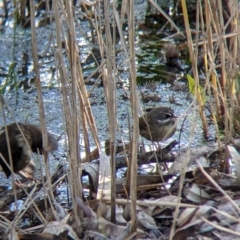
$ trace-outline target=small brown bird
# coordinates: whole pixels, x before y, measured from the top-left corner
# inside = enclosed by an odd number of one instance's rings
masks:
[[[175,132],[176,130],[176,119],[178,119],[174,116],[174,112],[171,108],[165,107],[156,107],[158,108],[153,108],[147,109],[145,114],[141,117],[139,119],[139,127],[140,135],[147,139],[147,140],[159,142],[157,141],[164,141],[171,137]]]
[[[18,123],[19,128],[15,122],[7,126],[8,133],[11,151],[13,167],[13,173],[17,173],[22,170],[30,164],[31,158],[31,151],[37,153],[43,154],[42,137],[41,126],[29,124]],[[10,167],[10,158],[8,152],[8,148],[5,127],[0,128],[0,165],[1,169],[5,174],[7,178],[11,175],[11,171],[7,165],[4,162],[1,156],[2,155]],[[56,150],[58,146],[57,140],[49,133],[47,133],[48,137],[48,146],[46,150],[48,152]],[[20,127],[28,143],[28,145],[19,129]]]

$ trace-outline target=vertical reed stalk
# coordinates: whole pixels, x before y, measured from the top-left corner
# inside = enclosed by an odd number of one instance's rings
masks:
[[[114,70],[116,69],[115,64],[115,51],[112,50],[115,48],[115,43],[112,38],[113,33],[110,28],[110,5],[108,0],[104,0],[104,8],[105,20],[104,18],[105,25],[106,41],[105,45],[106,49],[106,68],[103,73],[104,79],[104,87],[107,94],[106,99],[108,115],[109,130],[110,138],[110,145],[111,167],[111,220],[114,224],[116,221],[116,205],[115,201],[116,197],[116,181],[115,183],[116,173],[115,155],[116,149],[116,134],[117,124],[116,117],[117,119],[116,110],[116,81],[115,74]]]
[[[129,39],[130,59],[129,64],[130,80],[129,78],[130,84],[130,97],[132,109],[133,127],[133,131],[132,135],[130,159],[131,159],[130,164],[131,168],[130,169],[131,173],[130,177],[131,177],[130,181],[131,203],[131,231],[136,233],[137,224],[136,211],[137,189],[137,164],[138,142],[137,140],[139,135],[138,116],[138,101],[137,90],[136,77],[135,54],[135,43],[134,12],[134,0],[129,1],[128,23],[129,31],[128,29]]]
[[[35,11],[34,0],[30,0],[31,26],[32,44],[32,48],[33,58],[34,68],[36,76],[36,80],[35,81],[37,89],[38,101],[40,119],[42,130],[43,147],[44,155],[44,161],[46,165],[46,175],[48,180],[50,179],[49,165],[48,158],[48,153],[45,149],[47,148],[48,144],[47,134],[46,123],[45,113],[43,101],[41,84],[40,75],[39,65],[38,61],[37,40],[36,36],[35,19]],[[52,205],[52,203],[51,199],[54,200],[54,195],[53,195],[51,182],[52,181],[47,181],[47,188],[48,190],[46,192],[50,202],[52,210],[56,218],[56,216],[55,211]]]
[[[75,38],[75,29],[73,23],[72,5],[71,1],[65,1],[67,14],[64,15],[69,18],[63,19],[67,22],[68,30],[68,40],[66,44],[68,51],[69,60],[71,63],[71,85],[69,82],[64,62],[64,57],[62,53],[62,44],[61,39],[65,37],[62,30],[62,24],[63,18],[60,17],[59,8],[64,9],[62,5],[58,1],[54,1],[54,10],[56,26],[56,33],[57,45],[56,58],[58,66],[59,73],[62,92],[64,114],[66,122],[66,127],[68,139],[69,155],[70,153],[69,160],[70,169],[69,180],[69,184],[71,191],[72,201],[74,220],[76,224],[76,228],[79,234],[81,231],[81,220],[80,222],[81,215],[78,210],[76,202],[77,197],[82,198],[81,171],[79,141],[79,123],[78,119],[79,115],[78,109],[77,86],[77,78],[76,74],[77,68],[76,57],[75,47],[76,43]]]
[[[197,67],[197,56],[194,51],[192,38],[190,28],[191,30],[188,18],[188,14],[185,0],[183,0],[181,1],[182,5],[183,15],[184,19],[185,27],[187,38],[189,51],[192,64],[193,74],[195,82],[195,95],[197,99],[199,106],[199,111],[202,122],[204,134],[204,137],[207,138],[208,134],[207,122],[206,119],[204,111],[204,101],[202,98],[199,86],[199,79]]]

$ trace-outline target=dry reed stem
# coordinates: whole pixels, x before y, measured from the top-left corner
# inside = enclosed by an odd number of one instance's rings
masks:
[[[98,136],[97,130],[91,108],[87,91],[85,85],[85,81],[82,74],[82,69],[79,57],[79,51],[76,42],[75,43],[72,52],[74,53],[77,58],[76,59],[76,67],[77,65],[76,71],[72,72],[77,75],[76,76],[77,82],[76,80],[77,85],[80,104],[80,112],[82,120],[82,126],[85,144],[86,154],[89,159],[89,150],[88,133],[87,128],[89,124],[89,126],[91,131],[95,142],[98,149],[100,149],[100,144]],[[67,48],[67,54],[70,61],[71,63],[71,55],[69,52],[68,42],[67,37],[65,37],[65,41]],[[74,29],[74,33],[70,33],[74,36],[76,35]],[[64,34],[64,29],[62,29],[62,33]],[[64,16],[66,17],[69,15],[65,14]],[[94,25],[92,21],[93,27]],[[69,85],[71,86],[71,82]],[[74,26],[74,24],[71,25]]]
[[[108,117],[109,128],[110,140],[110,149],[111,171],[111,200],[112,198],[111,207],[111,222],[116,224],[116,207],[115,203],[116,193],[116,185],[115,181],[116,173],[115,161],[116,143],[116,134],[117,124],[116,117],[117,119],[116,110],[116,79],[115,75],[116,69],[116,60],[115,62],[116,54],[114,50],[115,46],[114,35],[114,30],[111,37],[110,20],[110,8],[109,1],[105,0],[104,3],[104,16],[105,14],[104,23],[106,39],[105,47],[106,57],[106,69],[103,70],[104,84],[105,92],[107,93],[106,98],[107,109]],[[116,6],[113,2],[113,8]],[[112,26],[115,27],[115,25]],[[114,18],[113,21],[114,23]]]
[[[130,98],[132,110],[133,128],[131,145],[130,162],[130,180],[131,214],[131,233],[136,232],[137,226],[136,210],[137,190],[137,181],[136,183],[137,175],[137,164],[138,142],[139,131],[138,122],[139,122],[138,115],[138,108],[139,108],[137,92],[136,76],[135,55],[135,36],[134,31],[135,33],[134,22],[134,0],[129,1],[128,23],[129,45],[130,58],[129,65],[130,80],[129,78],[130,85]]]
[[[236,89],[236,72],[237,70],[236,65],[238,53],[237,48],[237,43],[239,32],[239,28],[237,24],[238,18],[238,13],[235,7],[236,7],[237,1],[233,1],[227,6],[230,8],[223,7],[221,1],[205,1],[205,12],[206,26],[208,26],[206,34],[204,32],[205,26],[203,17],[201,17],[202,29],[203,35],[207,36],[207,41],[204,45],[204,52],[207,53],[205,59],[205,66],[206,78],[211,80],[211,85],[208,91],[210,97],[211,95],[211,90],[214,98],[214,102],[210,101],[210,104],[214,120],[217,133],[219,132],[217,122],[221,123],[224,121],[225,140],[226,144],[232,137],[234,130],[234,126],[233,122],[234,116],[234,109],[236,109],[236,97],[235,93]],[[223,20],[224,11],[228,13],[228,9],[231,14],[227,20],[227,22]],[[221,77],[220,80],[216,72],[216,68],[220,68],[221,72]],[[218,61],[218,54],[220,54],[220,64],[216,66],[214,62]],[[218,142],[220,141],[219,134],[217,134]],[[230,26],[230,31],[225,32]],[[215,14],[220,13],[222,14]]]
[[[44,161],[46,165],[46,176],[48,180],[50,177],[48,157],[48,153],[44,150],[47,148],[48,144],[45,113],[43,101],[41,84],[40,75],[40,70],[38,60],[37,41],[36,37],[35,16],[35,9],[34,0],[30,0],[30,12],[31,26],[32,44],[32,48],[33,58],[34,68],[36,76],[36,85],[38,98],[38,102],[40,119],[42,129],[42,134],[44,154]],[[49,200],[52,211],[55,217],[56,216],[57,216],[56,212],[52,204],[52,200],[54,200],[53,190],[52,188],[51,181],[47,181],[47,186],[45,194]]]
[[[194,52],[193,44],[188,17],[187,9],[185,0],[181,0],[182,8],[183,12],[183,16],[185,24],[185,28],[187,36],[189,52],[190,53],[190,57],[192,64],[193,74],[195,82],[195,93],[197,97],[197,100],[199,104],[199,111],[203,126],[204,136],[207,137],[208,133],[206,118],[204,112],[204,106],[202,97],[199,90],[199,80],[197,68],[197,55],[198,51]],[[179,188],[178,195],[178,201],[174,214],[174,218],[170,233],[170,237],[169,238],[170,240],[174,238],[177,219],[179,212],[182,192],[184,179],[188,161],[190,158],[190,149],[188,149],[188,157],[187,157],[181,172]],[[193,122],[192,127],[192,129],[189,142],[190,142],[190,146],[193,140],[195,125],[196,123]],[[198,33],[199,26],[197,22],[197,31]],[[198,43],[198,38],[197,41]]]
[[[80,114],[79,110],[78,85],[79,78],[78,65],[78,60],[79,56],[77,51],[76,53],[76,41],[75,37],[76,35],[74,22],[72,1],[65,1],[66,10],[64,8],[62,13],[65,17],[64,19],[67,25],[67,40],[66,45],[68,46],[67,50],[70,66],[71,83],[69,89],[69,95],[64,98],[70,97],[64,109],[68,108],[71,109],[66,112],[70,112],[70,115],[65,118],[71,118],[66,121],[68,122],[67,126],[70,154],[70,181],[72,199],[72,203],[74,215],[74,220],[76,225],[76,229],[79,235],[81,233],[82,229],[81,223],[82,215],[79,211],[75,202],[77,197],[82,198],[81,172],[80,156],[79,141],[79,121],[78,119]],[[64,84],[63,88],[67,86]]]
[[[240,212],[240,208],[239,207],[231,198],[217,183],[204,169],[201,165],[197,159],[196,162],[200,170],[208,180],[211,184],[214,187],[220,192],[222,193],[225,198],[229,201],[237,212],[236,213],[236,217],[238,216]]]
[[[175,29],[177,32],[178,33],[180,33],[185,39],[185,37],[176,25],[172,20],[161,8],[154,0],[148,0],[160,13],[164,16],[171,25],[171,27]]]
[[[62,52],[61,37],[62,35],[61,28],[63,19],[60,18],[59,7],[60,2],[54,1],[54,11],[56,26],[56,33],[57,47],[58,51],[56,51],[56,58],[58,65],[57,70],[58,68],[60,78],[60,82],[62,87],[63,107],[66,123],[66,127],[68,139],[68,145],[70,152],[70,159],[69,163],[70,167],[69,184],[73,205],[74,221],[75,219],[79,232],[81,229],[80,216],[81,216],[78,212],[77,205],[75,202],[75,196],[82,197],[81,187],[81,183],[80,181],[81,175],[78,174],[79,158],[79,152],[77,152],[79,149],[78,136],[78,132],[75,130],[78,129],[77,115],[78,111],[74,115],[74,121],[73,116],[72,109],[78,110],[76,105],[77,101],[76,96],[76,87],[71,89],[74,92],[69,92],[68,85],[68,81],[67,72],[64,63]],[[67,10],[71,17],[72,16],[71,11],[71,3],[65,3],[68,5]],[[72,81],[74,81],[73,86],[76,86],[76,79],[75,72],[73,77],[72,75]],[[68,101],[68,96],[72,96],[72,93],[75,97],[72,101]],[[69,30],[69,34],[74,34],[73,29]],[[73,52],[73,46],[66,45],[70,48]],[[69,44],[75,44],[73,39]],[[69,18],[65,20],[68,22]],[[70,60],[75,61],[74,58]],[[65,14],[66,17],[66,11]]]
[[[203,100],[201,94],[199,90],[199,78],[197,68],[197,56],[196,56],[194,51],[192,38],[190,30],[190,25],[189,23],[187,9],[185,0],[183,0],[181,1],[182,5],[183,15],[185,24],[185,28],[187,36],[188,45],[190,57],[192,63],[193,75],[195,82],[195,93],[197,100],[199,104],[199,113],[202,121],[204,136],[206,139],[208,135],[208,131],[206,118],[204,112],[204,105]]]

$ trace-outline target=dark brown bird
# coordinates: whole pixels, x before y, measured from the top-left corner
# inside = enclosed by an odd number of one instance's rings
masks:
[[[31,151],[37,153],[43,154],[42,136],[41,127],[36,125],[19,123],[18,122],[19,128],[15,122],[7,126],[8,133],[11,151],[13,167],[13,173],[17,173],[27,167],[30,162],[31,158]],[[11,171],[7,165],[4,162],[1,156],[2,155],[10,167],[10,158],[8,153],[8,149],[6,136],[5,127],[0,128],[0,166],[8,178],[11,174]],[[55,151],[58,147],[57,140],[48,132],[48,146],[46,151]],[[20,132],[19,127],[20,127],[23,133]],[[28,141],[26,143],[25,139]],[[23,134],[25,138],[24,140]]]
[[[145,114],[141,117],[139,119],[139,127],[140,135],[147,139],[147,140],[159,142],[157,141],[164,141],[171,137],[175,132],[176,130],[176,119],[178,119],[174,116],[174,112],[171,108],[165,107],[159,107],[155,108],[147,109]]]

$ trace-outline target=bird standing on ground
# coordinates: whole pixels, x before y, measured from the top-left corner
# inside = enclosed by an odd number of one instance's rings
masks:
[[[141,117],[139,119],[139,127],[140,135],[147,139],[148,140],[157,142],[160,141],[164,141],[171,137],[175,132],[176,130],[176,116],[174,116],[174,112],[171,108],[165,107],[159,107],[155,108],[147,109],[145,114]]]
[[[27,167],[30,162],[31,158],[31,151],[37,153],[43,154],[42,135],[41,126],[29,124],[18,123],[18,125],[15,123],[11,123],[13,124],[7,125],[7,129],[8,133],[11,151],[13,168],[13,173],[17,173]],[[0,165],[1,169],[5,174],[7,178],[11,175],[11,171],[2,158],[3,157],[10,167],[10,158],[8,152],[8,148],[5,127],[0,128]],[[56,150],[58,146],[57,140],[49,133],[47,133],[48,141],[48,145],[46,151],[48,152]],[[18,129],[21,128],[22,132]]]

